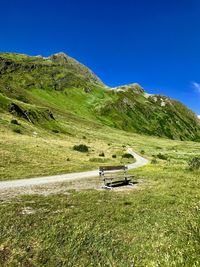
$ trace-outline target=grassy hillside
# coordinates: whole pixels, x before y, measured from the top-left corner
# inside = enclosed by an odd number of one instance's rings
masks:
[[[164,136],[171,139],[190,140],[199,140],[199,121],[196,115],[181,103],[163,96],[157,95],[149,95],[143,91],[137,84],[126,86],[114,89],[115,99],[109,102],[105,102],[98,112],[104,118],[109,118],[113,126],[128,131],[135,131],[138,133],[159,136]]]
[[[199,140],[200,132],[200,123],[195,114],[179,102],[168,98],[157,95],[148,95],[139,85],[135,84],[113,88],[109,88],[104,85],[97,76],[86,67],[79,63],[75,60],[62,53],[55,54],[47,58],[39,57],[32,57],[11,53],[0,53],[0,112],[9,112],[14,116],[22,118],[45,129],[57,128],[61,132],[65,133],[66,121],[86,120],[132,132],[165,137],[172,139],[191,140]]]

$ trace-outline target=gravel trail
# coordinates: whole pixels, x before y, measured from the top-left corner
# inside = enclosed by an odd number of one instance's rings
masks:
[[[8,181],[4,181],[0,182],[0,190],[12,189],[16,188],[41,185],[52,183],[62,182],[76,180],[93,177],[95,177],[99,175],[99,171],[97,170],[93,170],[95,171],[89,171],[73,173],[51,176],[39,177],[35,178],[23,179]],[[149,161],[136,153],[130,148],[128,148],[128,153],[132,154],[135,158],[137,162],[127,165],[129,169],[133,169],[138,168],[145,165],[149,163]]]

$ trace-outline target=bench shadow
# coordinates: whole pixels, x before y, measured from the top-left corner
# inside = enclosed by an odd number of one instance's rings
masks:
[[[133,186],[139,183],[137,181],[133,181],[129,180],[128,181],[120,180],[121,181],[117,181],[110,183],[108,183],[105,185],[113,188],[126,186],[130,185],[130,186],[132,185]]]

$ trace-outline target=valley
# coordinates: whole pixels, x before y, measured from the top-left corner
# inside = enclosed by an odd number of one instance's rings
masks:
[[[133,163],[134,159],[124,157],[128,147],[144,158],[149,159],[149,164],[129,171],[134,177],[135,185],[131,188],[124,187],[111,190],[101,190],[102,181],[97,177],[87,177],[70,181],[10,189],[0,189],[0,266],[56,266],[84,266],[199,266],[200,236],[199,230],[200,220],[199,169],[191,169],[191,159],[199,158],[200,144],[200,121],[194,113],[178,101],[159,95],[149,95],[138,83],[109,89],[91,70],[61,52],[47,58],[29,56],[11,53],[0,53],[0,182],[13,181],[20,179],[56,175],[95,170],[101,165],[125,165]]]

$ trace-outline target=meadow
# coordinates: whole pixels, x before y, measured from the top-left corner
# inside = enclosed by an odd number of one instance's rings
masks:
[[[38,188],[35,194],[22,193],[5,196],[2,191],[0,206],[0,266],[6,266],[143,266],[200,266],[199,258],[200,248],[200,218],[199,214],[200,206],[199,181],[200,171],[188,171],[188,159],[199,155],[200,143],[171,140],[134,134],[95,124],[92,127],[86,123],[77,128],[72,124],[72,134],[57,134],[34,128],[38,136],[33,136],[33,129],[26,127],[26,132],[22,134],[13,132],[10,126],[4,125],[4,120],[11,120],[4,115],[1,121],[0,141],[1,151],[1,180],[55,174],[81,170],[95,169],[102,164],[118,164],[121,160],[121,155],[126,152],[126,147],[131,147],[137,152],[154,161],[146,166],[132,171],[138,184],[131,189],[107,191],[101,189],[101,183],[98,178],[82,180],[76,184],[70,183],[57,184],[48,192],[48,185],[42,189]],[[88,154],[72,150],[73,145],[83,143],[90,146]],[[98,157],[101,152],[105,152],[105,157]],[[112,155],[118,156],[114,159]]]

